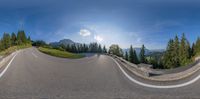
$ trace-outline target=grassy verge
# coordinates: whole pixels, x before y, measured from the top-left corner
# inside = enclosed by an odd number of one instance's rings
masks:
[[[68,58],[75,59],[84,57],[84,55],[71,53],[70,52],[62,51],[55,49],[40,47],[38,48],[39,50],[40,51],[47,54],[58,57],[64,58]]]
[[[5,50],[1,51],[0,52],[0,56],[4,56],[8,55],[17,50],[31,47],[33,45],[29,44],[27,44],[23,45],[13,46]]]
[[[200,52],[198,53],[196,53],[192,58],[193,61],[195,61],[195,58],[200,57]]]

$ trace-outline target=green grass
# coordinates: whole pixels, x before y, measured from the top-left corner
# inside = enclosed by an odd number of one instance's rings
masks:
[[[200,56],[200,52],[199,52],[195,54],[195,57],[199,57]]]
[[[0,56],[5,56],[10,54],[17,50],[31,47],[33,45],[29,44],[23,44],[25,45],[21,45],[13,46],[9,48],[2,51],[0,51]]]
[[[192,58],[193,61],[195,61],[195,58],[200,57],[200,52],[199,52],[195,54]]]
[[[84,55],[71,53],[70,52],[62,51],[55,49],[40,47],[38,48],[39,50],[40,51],[47,54],[58,57],[64,58],[68,58],[75,59],[84,57]]]

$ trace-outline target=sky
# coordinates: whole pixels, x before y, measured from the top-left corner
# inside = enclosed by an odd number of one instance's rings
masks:
[[[27,34],[34,40],[43,40],[49,43],[50,42],[58,41],[62,39],[70,39],[76,42],[83,43],[97,42],[104,45],[108,47],[112,44],[118,44],[122,48],[128,48],[131,44],[134,47],[139,47],[143,44],[149,49],[165,49],[168,41],[177,34],[180,38],[183,32],[191,43],[195,41],[200,34],[200,1],[196,0],[0,0],[0,34],[1,38],[4,32],[9,33],[16,32],[21,29],[24,29]]]

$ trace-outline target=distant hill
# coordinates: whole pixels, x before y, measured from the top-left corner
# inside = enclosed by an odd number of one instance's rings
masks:
[[[152,49],[151,52],[164,52],[166,50],[164,49]]]
[[[56,47],[60,45],[66,45],[64,46],[75,44],[80,44],[78,43],[77,43],[69,39],[63,39],[58,42],[53,42],[49,43],[51,46]]]
[[[149,49],[145,49],[145,55],[147,55],[147,56],[152,54],[153,53],[158,53],[156,52],[162,53],[166,50],[162,49],[155,49],[151,50]],[[139,56],[141,49],[142,48],[132,48],[137,52],[135,53]],[[123,49],[124,53],[127,51],[128,53],[129,51],[129,49]]]
[[[74,44],[79,45],[80,43],[75,42],[70,39],[63,39],[57,42],[52,42],[48,44],[52,45],[50,46],[57,47],[63,44],[64,46],[65,44],[65,46]],[[145,49],[145,55],[147,56],[151,55],[155,53],[162,53],[166,50],[162,49],[155,49],[151,50],[149,49]],[[141,48],[134,48],[136,52],[136,53],[139,57],[139,54],[141,50]],[[129,52],[129,49],[123,49],[124,54],[126,51]]]
[[[141,48],[133,48],[136,52],[136,53],[138,56],[141,50]],[[148,54],[150,51],[151,50],[145,49],[145,54]],[[129,51],[129,49],[123,49],[124,53],[127,51],[128,53]]]

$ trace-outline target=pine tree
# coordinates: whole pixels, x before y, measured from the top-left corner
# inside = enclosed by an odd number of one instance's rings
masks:
[[[139,62],[135,49],[133,52],[133,56],[134,62],[132,63],[139,64]]]
[[[72,50],[71,51],[75,53],[77,53],[77,51],[78,53],[77,48],[75,44],[72,44],[71,47]]]
[[[89,52],[89,50],[88,45],[84,44],[83,47],[84,45],[84,52]]]
[[[80,45],[81,51],[82,54],[84,52],[84,48],[83,44]]]
[[[4,33],[3,36],[2,41],[3,45],[3,49],[6,49],[10,47],[11,45],[11,38],[9,33]]]
[[[195,50],[194,43],[193,46],[194,47],[190,48],[190,44],[188,40],[186,38],[184,33],[183,32],[181,39],[179,43],[179,39],[177,35],[174,39],[175,40],[171,39],[168,43],[167,49],[164,55],[163,62],[162,62],[164,66],[164,68],[173,68],[186,65],[191,61],[192,53],[194,53],[194,48]]]
[[[94,45],[94,49],[93,52],[97,53],[98,51],[98,44],[96,43],[94,43],[93,47]]]
[[[180,65],[183,66],[187,64],[189,60],[190,56],[189,52],[190,50],[190,46],[188,42],[185,37],[185,35],[183,32],[180,45],[180,51],[179,49],[180,54],[179,57]]]
[[[126,58],[124,59],[128,61],[129,60],[128,56],[129,58],[128,53],[126,50],[125,54],[124,58]]]
[[[18,31],[17,36],[17,44],[20,45],[22,44],[22,38],[21,40],[22,35],[21,37],[21,33],[22,32]]]
[[[145,46],[143,44],[140,52],[140,62],[142,63],[146,63],[145,54]]]
[[[180,66],[180,61],[179,56],[180,58],[179,54],[180,56],[180,44],[178,36],[176,35],[174,39],[173,49],[171,54],[173,55],[171,56],[172,62],[172,68]]]
[[[1,38],[0,41],[0,51],[4,50],[3,42]]]
[[[33,46],[39,46],[37,47],[43,46],[41,47],[47,46],[46,42],[42,40],[37,40],[33,42]]]
[[[27,43],[27,39],[26,35],[24,31],[21,31],[21,37],[22,35],[21,39],[23,43]]]
[[[129,52],[129,61],[135,64],[138,64],[139,63],[136,52],[133,48],[131,44]]]
[[[163,61],[164,68],[172,68],[173,64],[173,59],[172,59],[174,55],[173,56],[174,46],[174,40],[172,39],[170,39],[167,46],[166,51],[164,54]]]
[[[187,39],[186,47],[188,55],[187,54],[188,62],[189,62],[192,56],[192,48],[190,47],[190,43]]]
[[[83,44],[83,52],[87,52],[86,45],[87,44]]]
[[[80,45],[77,45],[77,53],[80,53],[81,50]]]
[[[107,53],[107,48],[106,50],[105,44],[103,48],[103,53]]]
[[[11,37],[11,41],[12,45],[13,46],[17,44],[17,38],[15,34],[16,33],[12,33]]]
[[[67,44],[66,47],[66,51],[67,51],[71,52],[71,48],[70,44]]]
[[[96,53],[98,52],[98,47],[99,47],[97,43],[90,43],[89,46],[89,52]]]
[[[99,43],[98,49],[98,53],[102,53],[102,48],[100,44]]]
[[[31,39],[29,35],[27,41],[29,43],[31,43]]]
[[[18,31],[17,36],[17,41],[18,45],[24,44],[28,43],[28,42],[25,32],[23,30],[19,30],[21,31]]]
[[[134,57],[133,48],[131,44],[129,51],[129,61],[132,63],[134,63]]]
[[[198,37],[196,43],[194,47],[194,53],[195,55],[199,53],[200,53],[200,37]]]
[[[195,51],[195,44],[193,42],[191,50],[191,56],[194,56],[195,54],[194,49]]]

